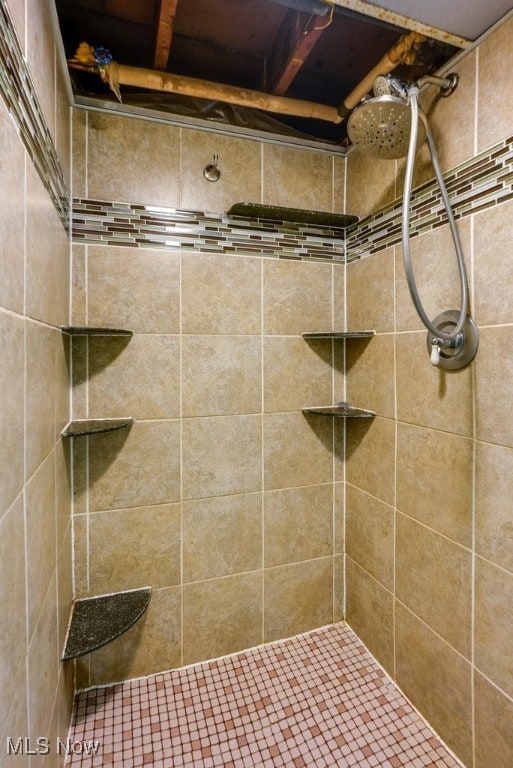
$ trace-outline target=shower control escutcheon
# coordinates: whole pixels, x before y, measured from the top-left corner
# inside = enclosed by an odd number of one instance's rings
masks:
[[[472,317],[466,317],[462,331],[453,336],[450,335],[457,325],[460,313],[456,310],[447,310],[436,317],[432,322],[439,332],[440,336],[434,336],[431,332],[427,332],[427,347],[432,365],[448,370],[459,370],[470,364],[476,355],[479,342],[478,329]]]

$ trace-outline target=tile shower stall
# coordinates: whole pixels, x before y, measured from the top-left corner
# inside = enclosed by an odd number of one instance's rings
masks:
[[[116,740],[87,765],[165,765],[166,751],[188,743],[172,765],[224,765],[455,766],[509,768],[513,763],[513,428],[513,163],[510,73],[513,66],[513,18],[506,21],[456,65],[461,83],[452,97],[425,105],[454,204],[468,268],[473,313],[481,335],[476,362],[455,374],[430,366],[425,333],[414,313],[404,279],[398,226],[403,162],[311,151],[70,106],[67,76],[55,35],[52,3],[0,0],[2,89],[0,113],[2,216],[0,302],[0,602],[6,621],[0,637],[0,764],[57,768],[67,756],[54,746],[67,740],[76,690],[73,739],[128,731],[132,734],[173,732],[161,758],[132,743],[121,764]],[[427,156],[421,150],[415,181],[412,249],[417,280],[430,316],[460,305],[451,242],[432,188]],[[72,600],[151,586],[151,602],[142,619],[112,643],[72,661],[61,662]],[[242,201],[351,214],[359,221],[344,230],[228,217],[225,211]],[[130,429],[67,440],[60,434],[72,419],[134,418]],[[342,400],[375,413],[375,418],[347,421],[308,415],[301,410]],[[347,341],[303,338],[303,333],[375,329],[374,337]],[[133,336],[84,336],[61,332],[66,326],[130,329]],[[215,152],[223,172],[217,185],[206,182],[201,171]],[[48,738],[48,753],[33,753],[37,738]],[[418,714],[424,716],[450,750],[442,746]],[[72,754],[71,764],[87,766],[84,755]],[[207,745],[202,728],[213,724]]]

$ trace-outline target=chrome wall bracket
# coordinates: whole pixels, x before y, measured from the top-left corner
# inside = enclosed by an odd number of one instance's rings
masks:
[[[431,323],[440,331],[441,336],[434,336],[431,332],[427,332],[427,348],[433,365],[448,370],[459,370],[470,364],[476,355],[479,343],[479,337],[477,325],[471,317],[467,316],[462,331],[451,340],[444,339],[442,335],[447,336],[457,325],[460,314],[458,310],[447,310],[436,317]]]

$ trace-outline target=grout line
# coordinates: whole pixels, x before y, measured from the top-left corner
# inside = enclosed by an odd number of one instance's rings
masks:
[[[183,297],[182,293],[183,279],[183,254],[180,252],[179,261],[179,273],[178,277],[179,283],[179,294],[178,298],[179,308],[179,425],[180,457],[179,461],[180,465],[180,486],[179,490],[180,510],[180,661],[182,667],[184,663],[184,603],[185,599],[184,588],[184,512],[185,508],[184,489],[184,430],[183,407],[183,388],[184,384],[183,367]],[[179,153],[181,158],[182,152]]]
[[[265,549],[265,534],[266,530],[265,521],[265,448],[264,444],[265,426],[265,388],[264,325],[264,263],[262,259],[260,270],[260,323],[261,345],[261,453],[261,486],[260,490],[261,494],[261,571],[262,575],[261,588],[261,640],[265,643],[265,568],[266,564]],[[263,145],[261,145],[262,162],[263,167]]]

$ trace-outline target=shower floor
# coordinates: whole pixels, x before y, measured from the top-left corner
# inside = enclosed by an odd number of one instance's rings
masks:
[[[270,768],[286,766],[292,768],[368,768],[376,766],[391,768],[462,768],[458,762],[397,688],[348,626],[340,623],[223,658],[103,688],[78,693],[70,735],[71,747],[66,764],[75,768],[134,768],[138,766],[157,768],[209,768],[216,765],[226,768]],[[97,755],[90,754],[96,741]]]

